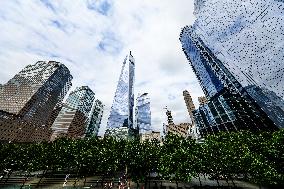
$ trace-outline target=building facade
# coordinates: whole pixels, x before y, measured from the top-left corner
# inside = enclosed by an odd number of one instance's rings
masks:
[[[185,138],[188,137],[189,133],[188,133],[190,128],[193,126],[191,123],[185,123],[175,124],[172,116],[171,111],[169,111],[166,107],[166,112],[167,120],[168,124],[163,124],[163,131],[164,135],[166,135],[170,133],[173,134],[180,136]]]
[[[142,133],[140,135],[140,140],[141,142],[150,141],[156,140],[161,143],[162,141],[160,132],[150,131],[152,132]]]
[[[188,136],[189,129],[193,126],[192,125],[191,123],[181,123],[179,124],[172,124],[164,125],[164,134],[166,135],[170,133],[173,134],[177,135],[184,138],[187,138]]]
[[[195,106],[193,102],[192,98],[190,94],[187,90],[184,90],[183,93],[184,99],[189,115],[191,119],[192,124],[194,124],[194,120],[193,113],[191,113],[195,110]]]
[[[103,114],[104,107],[103,103],[99,100],[98,99],[94,101],[90,114],[89,121],[89,123],[86,130],[86,137],[97,136],[98,134],[101,123],[102,118]]]
[[[83,87],[78,87],[73,91],[71,92],[54,122],[51,128],[53,132],[51,138],[52,141],[59,137],[66,137],[75,139],[78,138],[82,138],[89,123],[89,115],[91,111],[95,96],[94,92],[87,86],[81,86]]]
[[[249,129],[254,131],[265,130],[272,131],[284,127],[283,90],[283,58],[281,49],[275,40],[264,37],[265,33],[270,33],[263,20],[268,19],[273,22],[270,25],[270,29],[280,32],[276,24],[284,24],[278,21],[278,16],[272,16],[281,10],[278,8],[284,4],[276,1],[251,1],[245,4],[240,1],[233,2],[229,2],[222,0],[213,1],[195,1],[195,12],[197,19],[193,26],[187,26],[181,31],[180,39],[184,52],[190,63],[196,75],[208,101],[194,112],[196,123],[204,133],[213,133],[221,131],[240,130],[244,130]],[[275,38],[284,37],[284,35],[279,35]],[[267,52],[271,55],[264,57]],[[266,59],[270,56],[270,60]]]
[[[147,92],[143,94],[138,96],[136,100],[136,112],[135,116],[137,128],[139,131],[139,133],[143,133],[150,132],[152,131],[151,126],[151,116],[150,103],[150,99]]]
[[[202,97],[198,97],[198,99],[199,105],[203,105],[208,103],[208,101],[205,96],[200,96]]]
[[[137,138],[139,135],[138,130],[135,129],[122,126],[123,127],[115,128],[107,129],[104,135],[104,137],[112,137],[117,140],[131,140]]]
[[[108,120],[107,125],[107,130],[111,130],[116,128],[125,127],[131,129],[135,129],[133,128],[134,94],[134,86],[133,88],[134,80],[134,76],[135,64],[134,59],[130,50],[130,54],[124,60],[121,72],[116,90],[113,102]],[[109,131],[108,133],[114,133],[110,131]]]
[[[56,106],[59,106],[67,92],[71,86],[72,77],[67,67],[61,63],[52,61],[47,62],[39,61],[35,64],[26,66],[24,69],[17,74],[5,84],[2,86],[2,90],[0,92],[0,140],[9,141],[27,142],[48,140],[50,136],[51,132],[48,122],[53,111]]]

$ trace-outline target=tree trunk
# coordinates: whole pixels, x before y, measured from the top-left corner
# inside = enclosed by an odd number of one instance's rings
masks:
[[[216,179],[218,187],[220,187],[220,185],[218,177],[216,178],[218,179]]]
[[[234,182],[234,178],[232,176],[231,180],[234,188],[235,186],[236,188],[236,184]]]
[[[13,169],[11,169],[8,174],[8,176],[5,181],[4,184],[4,186],[9,179],[13,171],[11,170]]]
[[[86,181],[86,177],[85,175],[84,183],[83,187],[85,187]]]
[[[7,172],[3,172],[5,173],[1,176],[4,176],[0,179],[0,183],[3,179],[4,181],[4,178],[7,174]]]
[[[48,168],[46,168],[43,172],[43,173],[39,181],[36,186],[36,188],[38,188],[42,179],[45,175],[47,171]]]
[[[104,173],[101,181],[101,185],[103,189],[104,178],[105,176]]]
[[[27,176],[26,176],[24,181],[20,188],[21,189],[22,189],[28,178],[30,174],[30,173],[29,171]]]
[[[150,171],[148,177],[149,179],[150,180]],[[150,189],[150,181],[149,182],[149,189]]]
[[[75,181],[73,185],[75,188],[75,184],[76,185],[79,172],[79,171],[81,167],[80,165],[77,169],[77,171]]]
[[[178,181],[176,179],[176,186],[178,189]]]
[[[226,180],[225,178],[227,185],[228,183],[228,188],[230,186],[228,178],[226,176]]]
[[[202,185],[200,177],[200,174],[198,174],[198,177],[199,181],[201,187]]]
[[[234,176],[237,174],[230,175],[232,174],[229,174],[229,178],[227,179],[231,180],[231,181],[233,185],[233,187],[235,187],[235,183],[233,182]]]

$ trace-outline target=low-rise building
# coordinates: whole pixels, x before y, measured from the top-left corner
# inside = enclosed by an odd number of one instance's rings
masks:
[[[155,139],[159,141],[160,143],[161,141],[161,136],[160,132],[153,131],[149,132],[140,134],[140,141],[143,142],[147,140],[151,141]]]
[[[182,137],[186,138],[188,135],[188,131],[190,127],[191,129],[192,124],[188,123],[181,123],[177,125],[175,124],[173,124],[165,125],[165,130],[164,128],[165,134],[166,136],[169,133],[175,134]]]
[[[138,137],[138,130],[129,128],[127,127],[121,127],[117,128],[108,128],[105,132],[104,138],[105,137],[112,137],[118,140],[120,140],[125,139],[123,140],[134,139],[137,135]]]

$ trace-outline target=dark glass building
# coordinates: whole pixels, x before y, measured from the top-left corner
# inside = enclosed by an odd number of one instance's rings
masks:
[[[99,99],[95,100],[92,109],[90,113],[89,122],[89,123],[86,130],[86,137],[97,136],[99,131],[100,126],[103,114],[104,107],[103,103],[99,100],[97,100]]]
[[[137,134],[138,131],[134,127],[134,121],[133,123],[134,117],[134,87],[135,65],[135,61],[130,50],[130,54],[125,58],[120,75],[115,94],[107,124],[107,128],[104,136],[112,135],[110,136],[116,136],[114,135],[121,136],[117,138],[124,138],[131,137]],[[123,136],[126,134],[128,136]]]
[[[94,92],[87,86],[76,87],[76,89],[70,93],[59,113],[52,126],[53,134],[52,132],[51,140],[54,140],[59,137],[80,138],[84,137],[85,131],[89,123],[89,119],[95,96]]]
[[[263,130],[276,130],[284,126],[283,117],[284,119],[283,102],[281,97],[269,90],[257,85],[244,85],[232,70],[234,65],[232,64],[222,62],[202,40],[203,35],[201,35],[196,31],[197,23],[193,27],[187,26],[183,29],[180,36],[180,40],[182,44],[183,50],[191,65],[206,96],[208,103],[200,106],[194,113],[196,125],[200,130],[201,135],[222,131],[245,130],[249,129],[254,131]],[[274,100],[270,100],[272,96]],[[247,78],[251,80],[254,78]],[[198,18],[196,22],[199,22]]]
[[[148,133],[152,131],[151,124],[151,117],[150,102],[150,98],[148,95],[148,93],[144,93],[144,94],[138,96],[136,100],[136,112],[135,118],[137,126],[137,129],[139,129],[139,134],[141,134]]]
[[[47,62],[43,61],[38,61],[36,64],[28,65],[5,84],[2,87],[0,91],[0,140],[9,141],[28,142],[49,140],[51,132],[50,128],[53,117],[62,102],[64,97],[71,86],[72,77],[68,69],[65,65],[58,62],[52,61]]]
[[[124,60],[122,68],[114,98],[113,103],[111,109],[110,115],[108,119],[107,126],[109,128],[118,128],[124,126],[128,127],[129,128],[133,128],[133,119],[134,97],[134,90],[133,86],[134,82],[134,72],[135,66],[134,59],[130,51],[130,53]]]

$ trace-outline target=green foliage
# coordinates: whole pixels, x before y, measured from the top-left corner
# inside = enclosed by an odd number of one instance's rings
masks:
[[[61,138],[53,142],[31,143],[0,143],[0,172],[7,170],[22,170],[26,171],[49,170],[62,170],[68,172],[74,172],[81,176],[93,175],[98,174],[106,176],[113,176],[119,173],[125,173],[135,181],[143,182],[148,178],[151,173],[157,173],[161,178],[179,181],[189,181],[194,177],[198,177],[205,174],[214,177],[235,178],[240,175],[246,180],[261,184],[284,184],[284,130],[272,133],[253,133],[246,131],[240,132],[222,133],[208,136],[203,143],[199,143],[190,138],[186,139],[170,134],[165,137],[162,146],[158,140],[141,142],[138,140],[116,140],[110,137],[100,140],[96,137],[78,140],[73,140],[65,138]]]

